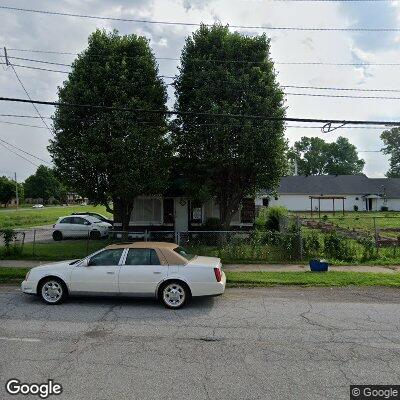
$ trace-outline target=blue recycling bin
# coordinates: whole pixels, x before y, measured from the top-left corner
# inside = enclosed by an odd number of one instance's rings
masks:
[[[317,259],[313,259],[309,261],[310,269],[313,272],[327,272],[328,270],[329,265],[328,262],[319,260]]]

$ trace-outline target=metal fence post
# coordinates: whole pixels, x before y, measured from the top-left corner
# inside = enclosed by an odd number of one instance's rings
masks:
[[[302,234],[300,218],[298,215],[296,218],[296,223],[298,235],[299,254],[300,261],[301,260],[303,259],[303,245]]]
[[[34,229],[33,234],[33,242],[32,253],[33,257],[35,256],[35,252],[36,238],[36,229]]]
[[[148,231],[146,228],[144,238],[145,238],[145,242],[149,241],[148,240]]]
[[[86,255],[89,255],[89,245],[90,235],[90,231],[88,230],[87,240],[86,245]]]

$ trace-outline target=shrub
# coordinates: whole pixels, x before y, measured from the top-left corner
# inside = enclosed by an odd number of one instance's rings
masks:
[[[388,210],[388,206],[381,206],[381,209],[379,209],[383,212],[387,212]]]
[[[327,234],[324,238],[324,252],[327,257],[332,258],[337,260],[348,261],[353,261],[356,257],[356,250],[349,240],[349,239],[340,236],[335,232],[331,232],[333,233]]]
[[[354,211],[357,212],[358,212],[359,208],[358,205],[354,205],[353,208]]]
[[[222,226],[219,218],[208,218],[204,224],[203,223],[203,227],[207,230],[213,231],[213,230],[217,231],[222,230]]]
[[[315,258],[319,258],[321,255],[323,248],[322,249],[322,244],[320,240],[320,235],[315,230],[303,235],[303,252],[306,257]]]
[[[288,215],[288,211],[285,207],[281,206],[272,206],[274,207],[262,208],[260,211],[259,215],[257,216],[255,224],[257,228],[262,229],[273,231],[279,231],[280,227],[280,221]]]
[[[15,241],[17,238],[17,232],[10,228],[7,228],[0,230],[0,237],[3,239],[5,250],[4,252],[6,255],[17,254],[21,252],[21,248],[19,246],[15,245]]]

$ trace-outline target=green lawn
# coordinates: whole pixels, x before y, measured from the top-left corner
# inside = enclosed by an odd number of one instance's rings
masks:
[[[110,243],[105,240],[67,240],[69,241],[37,243],[34,247],[32,243],[26,243],[21,254],[15,254],[5,255],[0,246],[0,259],[18,259],[58,261],[83,258],[92,253],[108,245]]]
[[[0,228],[25,228],[45,225],[54,224],[58,217],[68,215],[74,212],[96,212],[108,217],[112,216],[106,211],[104,206],[82,206],[78,205],[76,206],[51,206],[40,209],[25,208],[15,209],[0,208]]]
[[[323,273],[301,272],[227,272],[227,282],[229,287],[264,287],[282,285],[317,286],[381,286],[400,287],[400,274],[367,273],[351,272],[331,272]],[[24,278],[29,268],[12,268],[0,267],[0,284],[11,283],[20,283]]]
[[[227,272],[227,281],[231,287],[250,286],[260,287],[280,285],[322,286],[385,286],[400,287],[400,274],[367,273],[353,272],[334,272],[330,271],[325,273],[299,272]]]

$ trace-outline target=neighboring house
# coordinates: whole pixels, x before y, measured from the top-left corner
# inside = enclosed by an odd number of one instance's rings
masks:
[[[389,210],[400,211],[400,178],[369,178],[364,175],[319,175],[317,176],[288,176],[282,178],[276,197],[265,192],[260,197],[264,205],[282,205],[292,211],[309,211],[311,207],[311,201],[310,196],[314,197],[313,202],[313,211],[318,211],[318,207],[320,206],[321,211],[332,211],[333,207],[333,198],[336,197],[335,202],[335,209],[338,211],[342,210],[344,200],[344,207],[345,211],[353,211],[356,205],[359,211],[380,211],[382,206],[386,206]]]

